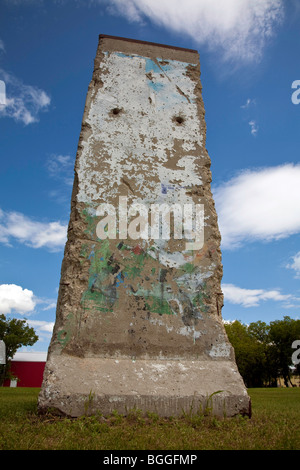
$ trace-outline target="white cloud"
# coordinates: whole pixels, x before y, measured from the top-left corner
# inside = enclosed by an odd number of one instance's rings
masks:
[[[3,40],[0,39],[0,51],[5,52],[5,46]]]
[[[48,345],[52,335],[54,325],[54,321],[33,320],[30,318],[25,320],[27,321],[27,322],[30,327],[34,328],[35,331],[39,338],[37,343],[35,343],[34,347],[45,347],[45,343],[46,344]],[[33,349],[31,348],[28,350],[32,353]]]
[[[54,308],[56,308],[56,299],[42,298],[35,297],[36,305],[46,305],[40,309],[43,311],[45,311],[50,310]]]
[[[49,299],[41,299],[35,296],[32,290],[22,288],[21,286],[13,284],[2,284],[0,287],[0,314],[9,315],[26,315],[26,323],[31,327],[33,327],[39,338],[39,342],[48,342],[51,337],[54,325],[54,321],[36,320],[29,318],[28,320],[28,316],[35,314],[39,304],[47,304],[49,305],[41,310],[48,310],[55,307],[57,305]]]
[[[279,290],[248,289],[238,287],[232,284],[222,284],[222,289],[224,296],[225,302],[227,301],[234,304],[238,304],[244,307],[255,307],[259,306],[260,302],[268,300],[279,301],[288,301],[294,298],[290,295],[281,294]]]
[[[284,0],[278,0],[178,0],[91,0],[87,1],[76,0],[76,4],[81,7],[100,6],[101,10],[105,4],[109,14],[125,16],[130,22],[137,22],[143,25],[146,18],[157,25],[186,36],[201,46],[205,45],[211,50],[220,51],[224,60],[251,61],[261,59],[264,48],[284,18]],[[66,4],[68,0],[56,0],[56,4]],[[12,0],[17,5],[26,2],[23,0]],[[34,1],[27,0],[26,4],[30,4]],[[41,4],[46,3],[40,0]]]
[[[224,1],[216,0],[125,0],[109,0],[109,13],[114,7],[114,12],[124,16],[129,20],[142,23],[145,18],[149,19],[158,25],[181,34],[185,34],[200,45],[205,45],[214,50],[221,50],[224,59],[233,59],[250,61],[261,59],[263,50],[268,41],[274,34],[277,25],[284,19],[284,0],[228,0]],[[99,0],[92,3],[103,3],[103,0]]]
[[[6,105],[6,89],[5,82],[1,80],[0,81],[0,109],[1,107]]]
[[[12,239],[18,240],[17,241],[33,248],[40,248],[44,247],[52,251],[57,251],[64,247],[66,241],[67,231],[67,225],[64,225],[59,222],[51,222],[47,223],[35,221],[31,219],[23,214],[15,212],[5,212],[0,210],[0,242],[10,245]]]
[[[251,120],[250,122],[249,120],[249,125],[251,130],[251,134],[254,136],[256,136],[258,131],[258,126],[255,120]]]
[[[52,154],[48,159],[46,163],[46,167],[49,175],[52,179],[56,181],[57,185],[56,187],[52,189],[49,193],[50,198],[56,202],[65,206],[70,203],[70,191],[73,185],[74,177],[74,159],[70,155]]]
[[[54,325],[54,322],[50,322],[37,320],[33,320],[29,319],[27,322],[28,324],[39,332],[39,331],[48,333],[52,333]]]
[[[296,274],[295,276],[296,278],[300,278],[300,252],[299,250],[292,258],[292,262],[288,264],[287,265],[286,267],[294,270]]]
[[[280,166],[244,171],[213,190],[222,238],[222,248],[227,249],[232,249],[242,246],[245,242],[260,241],[269,241],[287,237],[300,232],[300,164],[287,164]]]
[[[54,302],[50,303],[50,304],[43,308],[43,311],[49,310],[55,308],[56,308],[56,302]]]
[[[256,104],[256,101],[253,99],[248,98],[246,101],[247,102],[243,105],[241,105],[242,110],[243,109],[247,109],[251,106]]]
[[[52,154],[48,160],[46,164],[47,169],[50,176],[55,179],[63,181],[65,185],[72,186],[73,184],[74,162],[71,156],[67,155],[60,155]]]
[[[250,119],[248,122],[248,123],[250,127],[251,134],[255,137],[257,135],[259,127],[256,120],[251,116],[250,118],[250,109],[252,115],[253,109],[256,105],[256,101],[257,100],[248,98],[245,104],[240,107],[244,110],[244,113],[248,114],[248,119]]]
[[[0,287],[0,314],[9,314],[14,311],[22,314],[31,312],[34,310],[36,303],[33,292],[27,289],[23,289],[22,287],[14,284],[2,284]]]
[[[13,75],[0,68],[0,77],[4,82],[6,86],[6,105],[0,105],[0,116],[13,118],[15,121],[22,122],[26,125],[39,121],[39,112],[48,110],[51,100],[46,92],[36,87],[30,85],[26,85],[20,80]]]

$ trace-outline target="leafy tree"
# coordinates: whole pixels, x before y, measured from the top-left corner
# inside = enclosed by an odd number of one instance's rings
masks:
[[[32,346],[38,339],[38,337],[33,329],[27,325],[25,320],[14,319],[6,319],[5,315],[1,313],[0,318],[0,340],[4,341],[6,348],[6,365],[0,365],[0,386],[3,385],[4,380],[9,376],[10,366],[11,360],[18,349],[22,346]]]
[[[258,322],[253,322],[249,324],[248,331],[250,335],[254,338],[256,338],[259,342],[264,343],[268,342],[269,328],[269,327],[266,323],[261,321],[256,321]]]
[[[267,377],[266,366],[266,353],[264,343],[258,340],[255,334],[251,334],[248,327],[236,320],[235,322],[229,324],[225,324],[225,327],[229,340],[234,348],[235,352],[236,361],[239,371],[242,376],[246,386],[249,387],[262,387]]]
[[[289,316],[285,316],[283,320],[278,320],[270,322],[269,340],[272,359],[275,363],[278,369],[278,375],[282,377],[286,386],[292,385],[291,379],[292,369],[291,371],[293,349],[292,348],[292,344],[296,339],[300,339],[300,320],[291,319]]]
[[[292,345],[295,340],[300,340],[300,320],[294,320],[287,316],[282,320],[277,320],[272,322],[268,325],[264,322],[260,321],[252,323],[248,326],[236,321],[230,324],[224,324],[229,340],[234,348],[237,365],[247,387],[259,387],[267,385],[276,386],[278,377],[283,377],[286,386],[292,384],[291,379],[292,371],[291,367],[292,363],[292,355],[294,351]],[[296,370],[300,369],[299,364]]]
[[[268,325],[264,322],[260,321],[249,323],[248,330],[249,334],[259,342],[263,350],[264,358],[264,380],[263,385],[277,386],[278,368],[276,363],[276,359],[273,354],[270,345],[270,337],[269,339],[270,331],[270,325]]]

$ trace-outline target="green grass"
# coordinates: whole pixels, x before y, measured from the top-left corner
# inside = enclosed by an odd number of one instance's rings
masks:
[[[72,419],[48,414],[40,417],[37,412],[37,400],[39,389],[25,388],[2,388],[0,390],[0,450],[141,450],[273,450],[300,450],[300,388],[254,389],[248,390],[252,400],[252,418],[240,417],[220,419],[210,416],[186,416],[179,418],[163,419],[154,414],[144,417],[137,411],[126,418],[114,413],[110,418],[95,416]]]

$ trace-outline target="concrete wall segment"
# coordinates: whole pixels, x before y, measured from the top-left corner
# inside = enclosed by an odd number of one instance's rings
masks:
[[[227,339],[221,316],[223,298],[221,290],[222,268],[218,222],[210,186],[212,178],[206,144],[206,128],[200,76],[199,54],[195,51],[100,35],[92,79],[88,89],[76,159],[68,237],[63,260],[55,326],[51,343],[40,400],[40,407],[54,406],[55,397],[69,395],[65,388],[72,380],[79,380],[85,385],[67,400],[76,410],[80,394],[88,394],[92,388],[106,410],[111,410],[111,403],[119,402],[124,404],[143,403],[143,407],[152,400],[143,393],[148,388],[154,401],[156,389],[151,386],[156,377],[153,371],[161,370],[170,361],[171,366],[164,370],[164,377],[159,378],[159,400],[163,400],[163,390],[176,370],[175,398],[167,401],[177,407],[188,394],[189,384],[194,383],[202,399],[211,390],[223,383],[228,403],[234,403],[235,390],[244,413],[249,401],[235,364],[233,349]],[[175,237],[176,227],[172,225],[169,238],[152,238],[154,207],[164,205],[178,208],[203,207],[203,236],[196,249],[193,241]],[[99,383],[102,372],[113,365],[120,360],[127,371],[125,388],[117,388],[118,374],[114,375],[111,401],[107,387]],[[212,371],[206,376],[212,378],[215,371],[223,369],[228,371],[210,384],[199,370]],[[106,220],[99,209],[104,203],[114,214]],[[145,208],[147,218],[135,219],[138,206],[140,216]],[[128,388],[131,382],[135,384],[135,399]],[[230,405],[228,413],[233,415],[239,407]],[[181,381],[186,381],[187,374],[190,378],[183,393]],[[96,379],[89,369],[92,365],[98,370]],[[138,238],[130,238],[131,228]],[[113,217],[118,229],[114,231]],[[136,360],[140,367],[137,375]]]

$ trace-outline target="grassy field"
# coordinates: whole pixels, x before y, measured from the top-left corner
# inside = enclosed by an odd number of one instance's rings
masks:
[[[106,419],[100,416],[84,417],[73,419],[51,415],[39,416],[37,412],[37,400],[39,389],[23,388],[1,388],[0,389],[0,450],[171,450],[300,450],[300,388],[254,389],[248,390],[252,400],[252,418],[240,417],[219,420],[211,416],[187,416],[180,418],[163,419],[153,414],[144,418],[137,412],[125,418],[116,414]]]

